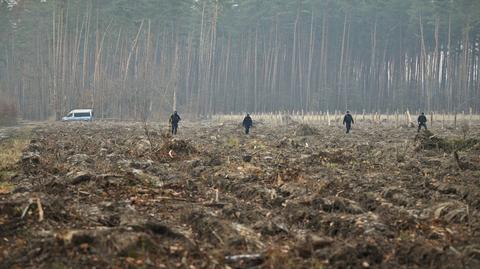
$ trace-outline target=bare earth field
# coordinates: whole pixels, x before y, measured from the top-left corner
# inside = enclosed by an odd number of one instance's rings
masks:
[[[180,126],[180,133],[174,140],[166,134],[166,126],[100,122],[96,123],[56,123],[39,125],[26,134],[12,134],[0,141],[1,152],[21,147],[17,161],[0,164],[0,268],[360,268],[480,268],[480,125],[476,123],[463,131],[436,127],[417,136],[416,129],[363,123],[355,126],[352,134],[346,135],[340,126],[307,126],[292,122],[281,127],[257,123],[250,136],[244,135],[239,124],[207,122],[187,123]],[[24,139],[23,147],[16,139]]]

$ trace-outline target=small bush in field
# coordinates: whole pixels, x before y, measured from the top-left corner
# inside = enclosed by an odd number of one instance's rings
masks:
[[[17,117],[17,109],[15,105],[11,103],[9,103],[5,101],[0,101],[0,125],[13,125],[16,123]]]

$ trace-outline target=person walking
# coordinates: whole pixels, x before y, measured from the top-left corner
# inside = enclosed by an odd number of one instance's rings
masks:
[[[252,119],[248,113],[244,119],[242,124],[245,129],[245,134],[249,134],[249,129],[253,126],[253,122]]]
[[[181,119],[177,112],[178,111],[174,111],[174,112],[170,117],[169,124],[170,122],[172,135],[176,135],[177,134],[178,124]]]
[[[417,120],[418,122],[418,128],[417,132],[420,132],[422,125],[427,131],[427,124],[426,126],[427,118],[428,117],[426,117],[424,112],[422,112],[420,116],[419,116]]]
[[[349,133],[351,129],[351,125],[354,124],[354,120],[351,114],[350,115],[350,111],[347,110],[343,120],[343,123],[346,127],[346,131],[347,135]]]

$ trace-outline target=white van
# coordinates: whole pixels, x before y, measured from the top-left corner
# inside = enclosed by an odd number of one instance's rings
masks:
[[[62,121],[93,121],[94,118],[93,111],[92,109],[77,109],[70,111],[66,116],[62,118]]]

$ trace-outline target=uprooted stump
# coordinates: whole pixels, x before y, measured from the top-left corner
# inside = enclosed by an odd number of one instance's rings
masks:
[[[160,148],[157,152],[156,157],[161,160],[176,159],[192,155],[198,153],[198,150],[186,140],[168,139],[170,140],[164,140],[164,142]]]
[[[300,124],[295,132],[295,135],[298,136],[309,136],[316,135],[319,133],[318,130],[306,124]]]
[[[475,147],[475,145],[480,144],[480,140],[476,139],[451,139],[451,140],[439,137],[434,134],[428,130],[424,130],[426,131],[420,133],[416,135],[415,139],[416,145],[416,151],[424,149],[427,150],[435,149],[439,149],[443,150],[447,152],[452,152],[460,150],[463,150]]]
[[[173,139],[173,140],[166,141],[162,146],[160,150],[165,152],[168,151],[172,150],[173,151],[177,154],[184,155],[188,155],[193,154],[198,152],[195,147],[191,145],[188,141],[184,140],[177,140]]]
[[[446,143],[444,139],[438,137],[428,130],[424,130],[426,131],[420,133],[416,135],[415,140],[416,144],[416,148],[417,150],[424,149],[428,150],[431,149],[437,149],[444,148]]]

